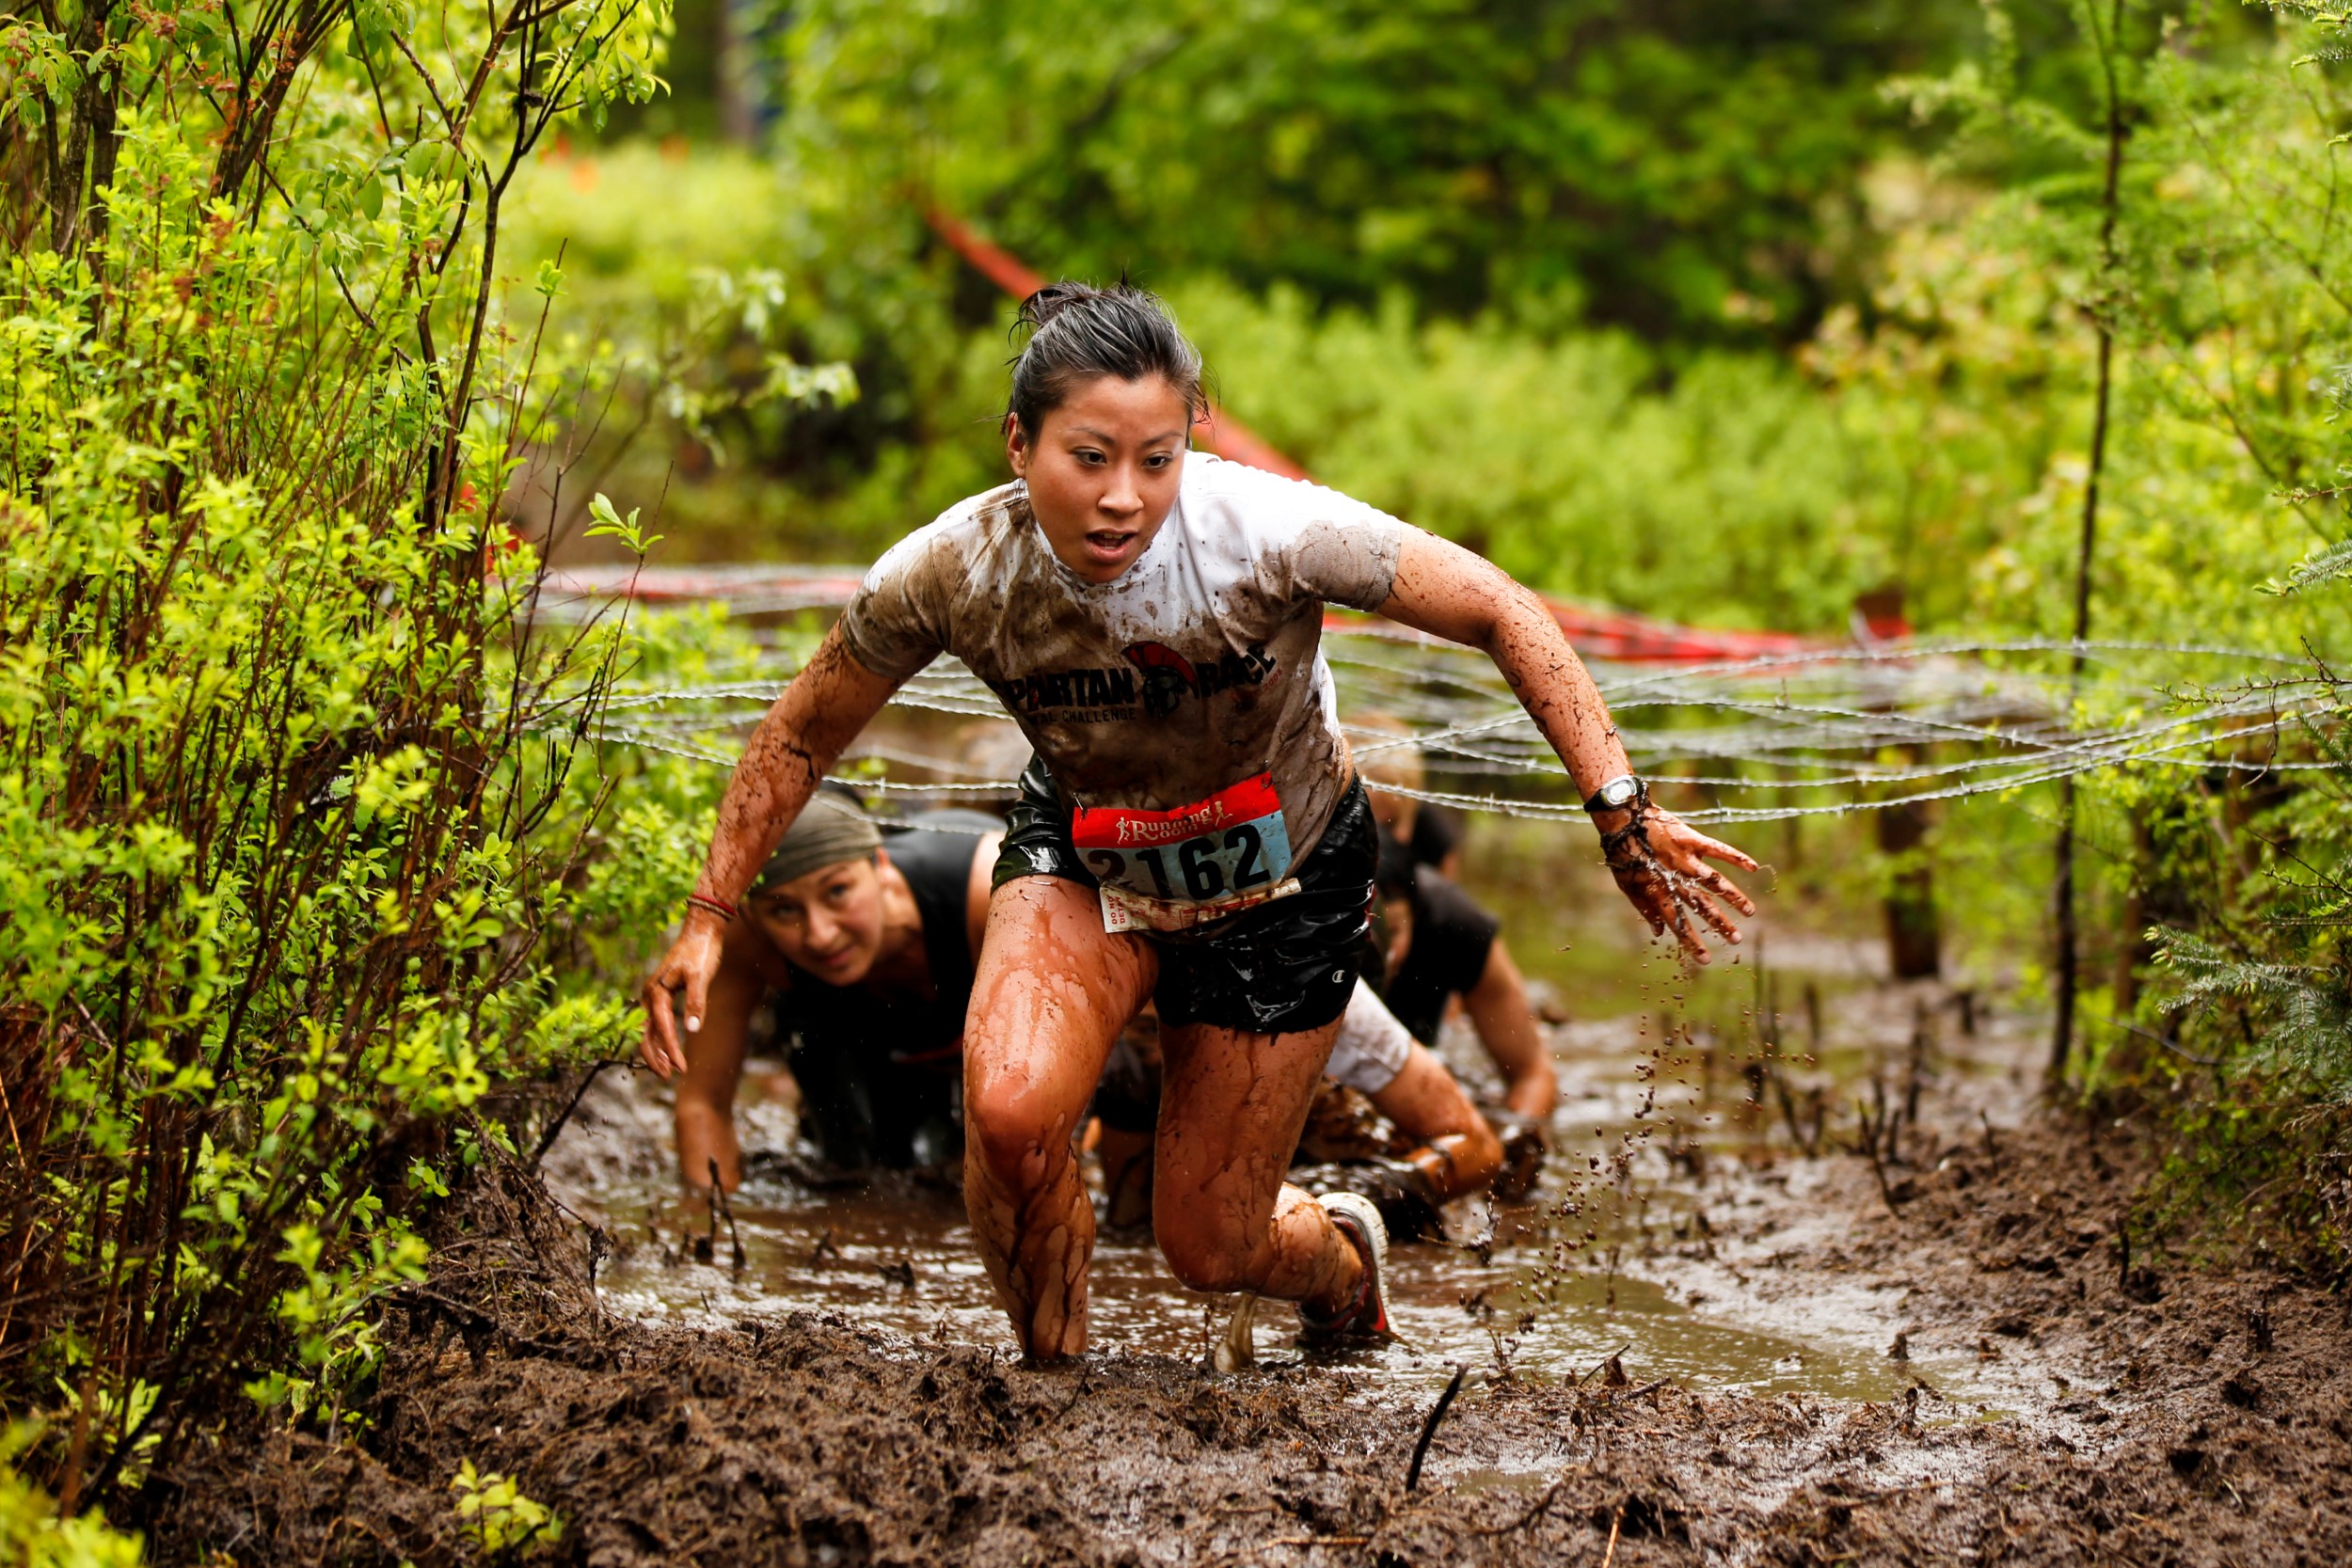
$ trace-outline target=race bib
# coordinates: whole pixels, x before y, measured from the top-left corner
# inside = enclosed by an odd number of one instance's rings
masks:
[[[1288,876],[1292,852],[1279,796],[1267,772],[1227,787],[1204,800],[1168,812],[1079,806],[1073,814],[1070,834],[1081,859],[1101,884],[1105,930],[1118,931],[1139,926],[1171,931],[1213,920],[1297,891],[1297,880]]]

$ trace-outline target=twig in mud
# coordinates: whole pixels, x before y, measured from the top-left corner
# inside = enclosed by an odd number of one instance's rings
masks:
[[[1593,1377],[1601,1373],[1613,1364],[1618,1366],[1618,1375],[1622,1378],[1621,1357],[1625,1351],[1630,1349],[1630,1341],[1629,1341],[1601,1361],[1590,1371],[1578,1377],[1571,1385],[1571,1388],[1581,1387]]]
[[[1611,1568],[1620,1535],[1626,1506],[1621,1503],[1613,1513],[1611,1528],[1601,1568]]]
[[[1423,1425],[1414,1449],[1405,1485],[1406,1493],[1410,1494],[1417,1488],[1426,1453],[1438,1426],[1461,1389],[1468,1371],[1467,1365],[1457,1365],[1453,1375]]]
[[[1914,1032],[1911,1038],[1904,1102],[1904,1121],[1915,1131],[1918,1124],[1918,1106],[1923,1080],[1927,1072],[1927,1059],[1933,1046],[1931,1020],[1926,1003],[1922,1000],[1915,1005]]]
[[[1799,1117],[1785,1076],[1774,1064],[1770,1073],[1770,1079],[1792,1140],[1810,1158],[1819,1158],[1820,1127],[1818,1117],[1812,1135],[1808,1137],[1801,1127]]]
[[[1856,1108],[1862,1149],[1869,1158],[1883,1199],[1891,1215],[1899,1219],[1900,1212],[1887,1177],[1880,1144],[1886,1128],[1888,1114],[1883,1107],[1875,1120],[1867,1105],[1857,1097]]]
[[[715,1234],[719,1217],[723,1213],[730,1234],[732,1251],[731,1265],[736,1272],[740,1272],[746,1267],[746,1256],[727,1196],[721,1181],[718,1164],[714,1156],[708,1163],[711,1200],[711,1218],[710,1245],[715,1251]]]
[[[1988,1114],[1980,1106],[1979,1115],[1985,1152],[1988,1158],[1998,1158],[1998,1151],[1994,1131],[1990,1123]]]
[[[1263,1544],[1269,1546],[1295,1546],[1311,1548],[1319,1545],[1362,1545],[1371,1544],[1372,1536],[1298,1536],[1274,1538]]]
[[[601,1060],[590,1066],[561,1112],[553,1117],[543,1131],[525,1167],[529,1170],[536,1171],[543,1158],[573,1114],[586,1092],[604,1069],[616,1064],[610,1060]]]

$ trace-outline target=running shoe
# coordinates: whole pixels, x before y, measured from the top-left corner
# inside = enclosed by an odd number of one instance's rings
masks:
[[[1316,1202],[1326,1209],[1337,1228],[1357,1247],[1363,1267],[1353,1301],[1327,1320],[1301,1304],[1299,1309],[1304,1338],[1310,1342],[1382,1339],[1391,1334],[1385,1307],[1385,1270],[1388,1237],[1379,1211],[1368,1197],[1350,1192],[1333,1192],[1317,1196]]]

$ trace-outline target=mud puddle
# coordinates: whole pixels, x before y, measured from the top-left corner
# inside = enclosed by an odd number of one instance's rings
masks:
[[[485,1165],[439,1218],[432,1281],[386,1314],[382,1377],[346,1440],[245,1416],[193,1449],[154,1492],[153,1560],[450,1567],[479,1560],[448,1492],[461,1463],[501,1473],[565,1521],[548,1562],[653,1568],[936,1563],[1176,1568],[1329,1562],[1661,1568],[1993,1561],[2036,1568],[2096,1561],[2227,1568],[2352,1561],[2352,1393],[2342,1294],[2250,1266],[2205,1273],[2141,1248],[2121,1275],[2114,1243],[2150,1159],[2130,1125],[2032,1109],[2026,1021],[1961,1026],[1951,999],[1862,977],[1823,998],[1821,1037],[1754,1093],[1731,1013],[1675,1024],[1654,1011],[1564,1024],[1553,1036],[1569,1087],[1543,1202],[1498,1216],[1490,1251],[1400,1247],[1400,1312],[1415,1341],[1355,1362],[1299,1366],[1283,1323],[1261,1326],[1261,1370],[1219,1377],[1198,1370],[1204,1301],[1173,1286],[1145,1244],[1111,1239],[1094,1274],[1100,1351],[1065,1369],[1019,1367],[970,1253],[954,1194],[908,1184],[850,1194],[756,1187],[737,1210],[746,1265],[734,1272],[723,1223],[708,1263],[692,1256],[709,1216],[672,1198],[667,1106],[648,1082],[608,1073],[543,1173],[621,1248],[596,1271],[596,1241],[519,1166]],[[1879,1082],[1900,1107],[1925,1017],[1920,1117],[1880,1144],[1889,1193],[1853,1145]],[[760,1084],[745,1127],[754,1148],[789,1143],[789,1104]],[[1429,1390],[1452,1358],[1477,1369],[1439,1425]],[[1453,1216],[1460,1237],[1484,1230],[1477,1210]],[[1594,1372],[1622,1344],[1622,1378]]]
[[[2029,1354],[1989,1362],[1967,1338],[1912,1332],[1905,1359],[1888,1354],[1906,1327],[1902,1281],[1811,1277],[1801,1291],[1773,1275],[1773,1258],[1838,1223],[1836,1206],[1815,1201],[1809,1162],[1784,1158],[1770,1103],[1750,1103],[1740,1045],[1664,1008],[1553,1028],[1565,1093],[1550,1130],[1554,1152],[1543,1185],[1526,1205],[1456,1204],[1447,1219],[1455,1243],[1400,1245],[1391,1252],[1397,1343],[1338,1359],[1371,1392],[1422,1398],[1458,1365],[1546,1384],[1594,1379],[1613,1355],[1629,1380],[1732,1395],[1803,1395],[1852,1403],[1894,1402],[1921,1381],[1943,1396],[1934,1418],[1962,1419],[2016,1407],[2047,1385]],[[549,1178],[565,1202],[603,1222],[615,1245],[597,1280],[609,1308],[632,1319],[709,1328],[813,1309],[906,1338],[911,1352],[946,1345],[1005,1347],[1009,1341],[953,1190],[898,1178],[851,1191],[809,1190],[784,1177],[749,1180],[725,1219],[679,1196],[669,1165],[668,1095],[646,1074],[610,1074],[589,1096],[549,1161]],[[1095,1349],[1200,1361],[1232,1304],[1179,1286],[1145,1235],[1104,1231],[1094,1258],[1090,1301]],[[1867,989],[1840,1001],[1838,1027],[1808,1069],[1825,1103],[1839,1103],[1905,1045],[1902,1025],[1926,994],[1884,998]],[[749,1150],[791,1148],[796,1115],[786,1075],[754,1071],[738,1112]],[[1936,1074],[1994,1082],[2009,1065],[2007,1042],[1988,1033],[1933,1055]],[[1297,1360],[1289,1312],[1262,1310],[1257,1348],[1269,1366]],[[1449,1036],[1445,1053],[1471,1083],[1480,1075],[1475,1042]]]

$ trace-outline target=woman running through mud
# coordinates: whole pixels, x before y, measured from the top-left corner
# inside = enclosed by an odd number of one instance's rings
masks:
[[[1504,1167],[1504,1147],[1469,1095],[1437,1056],[1414,1039],[1363,977],[1358,980],[1311,1103],[1295,1161],[1348,1160],[1359,1165],[1362,1190],[1392,1223],[1404,1212],[1411,1234],[1442,1232],[1438,1212],[1445,1203],[1486,1188]],[[1156,1020],[1141,1019],[1120,1035],[1090,1105],[1101,1125],[1096,1148],[1103,1174],[1105,1217],[1115,1227],[1136,1225],[1150,1215],[1153,1149],[1164,1077]],[[1326,1118],[1348,1122],[1366,1103],[1400,1135],[1405,1146],[1387,1158],[1321,1152]],[[1360,1129],[1345,1126],[1346,1141],[1361,1143]]]
[[[690,1188],[707,1186],[714,1169],[723,1189],[740,1181],[741,1155],[732,1114],[738,1084],[762,1007],[772,1007],[775,1037],[794,1042],[788,1065],[801,1099],[803,1130],[835,1171],[933,1165],[958,1156],[962,1131],[956,1102],[962,1034],[1002,825],[972,812],[934,813],[886,837],[855,799],[828,787],[800,814],[767,860],[723,935],[699,1028],[686,1042],[684,1072],[675,1091],[675,1128],[681,1176]],[[658,1071],[671,1065],[646,1054]]]
[[[1311,1337],[1384,1335],[1381,1223],[1367,1200],[1342,1193],[1318,1201],[1282,1182],[1306,1109],[1355,983],[1374,882],[1376,834],[1342,732],[1318,639],[1327,601],[1487,651],[1585,794],[1617,879],[1655,932],[1671,931],[1703,962],[1702,925],[1737,940],[1722,903],[1751,913],[1750,900],[1704,861],[1754,863],[1647,802],[1591,679],[1539,600],[1471,553],[1333,492],[1185,450],[1204,405],[1199,357],[1159,301],[1142,290],[1055,284],[1029,298],[1004,426],[1012,483],[961,503],[888,551],[755,733],[722,802],[709,858],[672,949],[645,986],[649,1060],[685,1067],[671,996],[697,1032],[740,895],[840,752],[907,678],[946,653],[993,689],[1037,751],[999,857],[965,1037],[966,1202],[985,1262],[1024,1353],[1044,1362],[1082,1353],[1094,1217],[1072,1140],[1116,1035],[1149,997],[1163,1019],[1165,1074],[1153,1203],[1154,1237],[1177,1278],[1200,1291],[1253,1292],[1295,1302]]]

